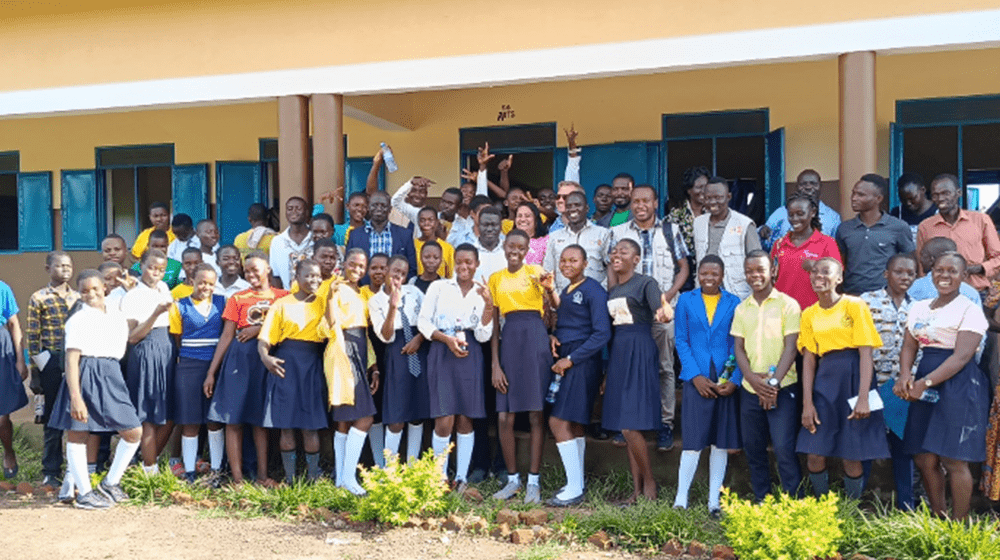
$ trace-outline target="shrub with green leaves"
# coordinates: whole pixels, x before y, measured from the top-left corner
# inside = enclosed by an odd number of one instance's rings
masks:
[[[374,520],[397,525],[403,524],[412,516],[442,513],[448,506],[445,496],[448,491],[448,484],[442,477],[442,465],[447,459],[447,452],[437,457],[430,449],[419,460],[401,465],[397,455],[388,455],[385,468],[364,469],[361,474],[363,486],[368,494],[358,501],[354,518],[361,521]]]
[[[833,555],[842,536],[841,521],[838,517],[838,495],[830,493],[821,498],[807,497],[799,501],[783,493],[776,497],[768,495],[762,504],[755,505],[726,490],[723,495],[722,506],[726,515],[723,520],[723,526],[730,545],[741,560],[806,560]]]

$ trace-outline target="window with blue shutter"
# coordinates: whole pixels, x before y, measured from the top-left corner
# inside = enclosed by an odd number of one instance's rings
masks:
[[[52,189],[50,172],[37,172],[35,173],[20,173],[17,178],[17,218],[19,250],[23,252],[44,252],[51,251],[53,247]]]
[[[95,170],[61,170],[62,228],[62,245],[64,250],[97,250],[104,235],[99,208],[104,208],[98,202],[97,174]]]

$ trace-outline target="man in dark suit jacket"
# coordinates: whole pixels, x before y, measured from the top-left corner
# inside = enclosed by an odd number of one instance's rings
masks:
[[[349,252],[353,248],[361,248],[369,257],[376,253],[385,253],[389,255],[404,255],[410,264],[409,277],[415,276],[417,269],[417,259],[413,240],[414,236],[412,226],[405,228],[389,223],[390,199],[389,195],[383,191],[377,191],[371,194],[369,204],[370,219],[366,221],[363,227],[352,231],[346,244],[345,250]],[[367,284],[369,280],[367,274],[362,280],[362,284]]]

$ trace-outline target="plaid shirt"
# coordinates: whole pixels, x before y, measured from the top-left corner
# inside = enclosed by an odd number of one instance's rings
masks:
[[[370,241],[370,249],[369,254],[374,255],[379,253],[383,253],[389,255],[393,255],[393,242],[391,233],[391,229],[388,222],[381,232],[376,232],[370,222],[365,222],[365,231],[368,233]]]
[[[33,293],[28,302],[26,327],[25,331],[29,355],[33,356],[47,350],[53,353],[61,353],[65,352],[64,343],[64,327],[71,308],[81,295],[74,290],[70,290],[69,297],[65,299],[51,286],[47,286]]]

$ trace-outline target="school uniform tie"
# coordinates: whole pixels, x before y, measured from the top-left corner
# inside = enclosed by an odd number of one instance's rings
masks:
[[[410,343],[414,337],[409,320],[405,312],[406,296],[404,295],[401,300],[399,312],[401,320],[404,339],[405,344]],[[415,353],[407,355],[407,364],[409,372],[415,377],[419,377],[420,373],[419,355]]]

